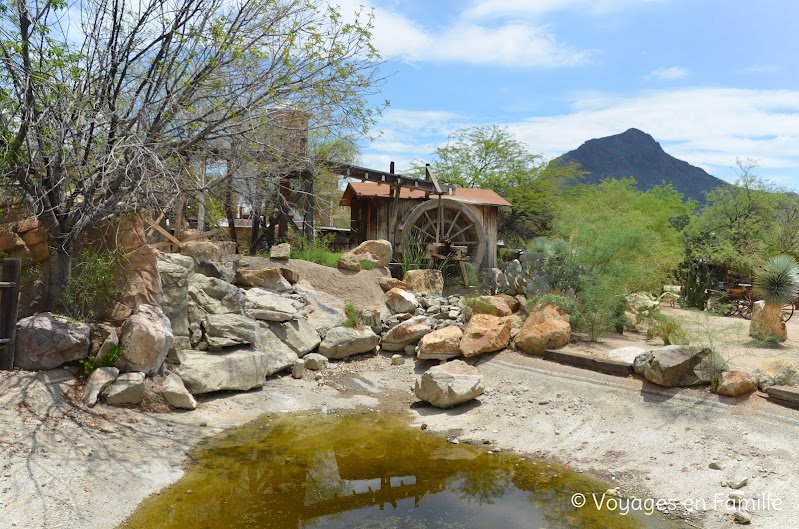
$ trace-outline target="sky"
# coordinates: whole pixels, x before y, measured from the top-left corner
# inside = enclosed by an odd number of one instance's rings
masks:
[[[550,159],[576,148],[589,139],[621,133],[633,126],[652,135],[665,151],[727,181],[735,181],[737,158],[757,161],[756,174],[790,190],[799,191],[799,29],[799,2],[792,0],[492,0],[335,0],[347,14],[362,6],[375,12],[373,40],[385,61],[381,72],[390,76],[373,102],[391,101],[374,130],[375,141],[363,141],[361,166],[386,170],[393,159],[399,171],[417,160],[430,162],[435,147],[445,145],[449,135],[461,128],[493,124],[504,126],[532,152]]]

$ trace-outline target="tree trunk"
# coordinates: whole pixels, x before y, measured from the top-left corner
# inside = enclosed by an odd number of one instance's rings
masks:
[[[205,230],[206,199],[206,191],[207,161],[204,157],[202,161],[202,166],[199,177],[200,181],[200,190],[198,202],[197,227],[197,231],[202,234]]]
[[[235,245],[237,254],[238,252],[238,245],[233,207],[233,186],[232,175],[229,171],[229,166],[228,168],[228,173],[226,177],[226,182],[224,200],[224,206],[229,228],[229,232],[231,239]]]
[[[770,341],[774,340],[779,341],[783,341],[787,340],[787,329],[785,324],[782,320],[782,305],[766,303],[758,316],[754,316],[750,325],[750,335],[758,339]]]
[[[62,244],[50,249],[50,257],[49,261],[50,267],[48,283],[48,290],[46,304],[46,310],[51,311],[58,311],[61,307],[61,297],[66,292],[68,280],[71,276],[71,271],[72,255],[74,246],[72,242]]]

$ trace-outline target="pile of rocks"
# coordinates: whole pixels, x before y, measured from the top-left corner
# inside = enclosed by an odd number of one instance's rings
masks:
[[[376,310],[360,310],[360,321],[353,322],[342,300],[304,283],[297,272],[286,266],[252,270],[239,268],[235,260],[214,258],[203,245],[193,245],[189,254],[158,254],[157,270],[160,277],[160,306],[140,303],[119,328],[104,326],[101,337],[92,341],[89,326],[46,313],[19,320],[17,334],[16,364],[23,369],[49,369],[90,356],[97,367],[88,380],[84,400],[91,407],[101,398],[112,405],[135,405],[141,403],[149,389],[161,395],[172,407],[194,409],[197,405],[195,395],[224,390],[247,390],[262,385],[267,377],[286,370],[299,379],[307,371],[325,370],[328,361],[365,353],[400,352],[425,360],[460,360],[430,369],[417,383],[416,396],[437,406],[448,407],[480,395],[485,383],[478,371],[461,360],[507,348],[514,336],[520,345],[535,342],[557,346],[559,340],[540,341],[541,325],[532,325],[519,314],[520,301],[508,295],[466,299],[460,295],[443,296],[443,277],[438,270],[410,270],[402,280],[384,277],[380,280],[389,314]],[[372,259],[379,265],[391,255],[386,241],[368,241],[351,252],[360,259]],[[104,367],[103,357],[118,355],[113,367]],[[402,355],[391,360],[393,364],[402,364]]]

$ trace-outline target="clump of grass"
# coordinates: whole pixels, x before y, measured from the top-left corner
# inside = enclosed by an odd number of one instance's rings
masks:
[[[108,354],[100,361],[99,366],[96,360],[96,356],[88,356],[84,359],[83,359],[78,362],[82,365],[87,376],[91,375],[98,367],[110,367],[114,365],[119,357],[122,349],[120,345],[114,345],[109,350]]]
[[[371,270],[375,268],[375,264],[373,261],[365,259],[360,259],[360,262],[361,270]]]
[[[342,324],[345,327],[355,327],[359,326],[362,322],[361,311],[354,304],[347,302],[345,304],[344,311],[347,318]]]
[[[651,316],[651,321],[647,330],[647,338],[660,337],[663,341],[664,345],[687,345],[689,341],[688,337],[681,324],[677,319],[655,311]]]

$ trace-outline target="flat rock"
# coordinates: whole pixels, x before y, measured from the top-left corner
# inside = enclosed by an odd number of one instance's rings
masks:
[[[781,401],[786,402],[794,406],[799,406],[799,388],[788,386],[770,386],[765,391],[771,399],[775,399]]]
[[[610,358],[627,363],[632,366],[635,360],[635,358],[641,354],[646,352],[646,349],[634,346],[625,347],[611,350],[608,354]]]
[[[266,355],[266,375],[270,376],[276,373],[292,368],[299,358],[296,352],[292,350],[289,346],[279,339],[277,335],[265,324],[261,323],[261,331],[260,342],[257,349]]]
[[[461,355],[459,346],[463,335],[463,331],[460,327],[454,326],[448,326],[429,333],[422,337],[419,346],[418,359],[425,359],[445,360],[451,358],[456,357]]]
[[[135,372],[131,373],[124,373],[118,376],[114,382],[107,388],[106,400],[107,404],[116,406],[123,405],[138,405],[143,401],[145,394],[145,374],[141,372]]]
[[[216,347],[229,347],[238,345],[253,344],[258,344],[260,340],[259,326],[256,320],[249,317],[236,314],[208,314],[203,324],[206,340],[209,346]]]
[[[469,321],[464,331],[464,335],[461,340],[459,346],[461,353],[468,358],[484,353],[501,350],[506,347],[509,341],[512,323],[509,319],[485,314],[476,314]]]
[[[448,408],[471,400],[482,394],[485,389],[485,379],[477,369],[460,360],[454,360],[449,362],[433,367],[416,379],[414,390],[416,397],[439,408]]]
[[[243,287],[258,287],[277,292],[283,292],[291,290],[291,285],[282,274],[280,268],[274,267],[255,270],[241,269],[236,271],[236,285]]]
[[[115,367],[101,367],[94,370],[88,379],[86,383],[83,401],[87,406],[92,407],[95,405],[100,394],[103,390],[114,382],[119,374],[119,370]]]
[[[189,336],[189,324],[187,311],[188,305],[188,277],[193,272],[182,266],[159,259],[157,266],[161,281],[161,307],[164,313],[169,319],[172,327],[173,335]]]
[[[190,301],[203,310],[203,313],[214,314],[235,313],[240,314],[244,312],[246,301],[245,294],[236,286],[217,278],[210,277],[200,274],[194,273],[189,276],[188,292]],[[192,318],[191,303],[189,303],[189,323],[200,320]]]
[[[379,343],[380,337],[372,331],[370,327],[363,327],[353,328],[340,326],[329,330],[320,344],[318,350],[320,354],[330,359],[340,359],[353,355],[372,351]]]
[[[66,363],[84,358],[88,355],[90,344],[90,329],[87,323],[71,323],[67,318],[46,312],[19,320],[16,325],[16,338],[14,364],[22,369],[31,370],[40,370],[53,369]]]
[[[294,318],[298,315],[299,303],[295,301],[263,288],[251,288],[245,292],[246,302],[246,312],[255,319],[278,322],[288,321]]]
[[[162,385],[161,394],[165,401],[173,408],[194,410],[197,406],[197,401],[185,386],[181,377],[174,373],[170,373],[166,378]]]
[[[472,314],[486,314],[503,317],[509,316],[513,313],[505,299],[499,296],[480,296],[480,297],[468,299],[467,307]]]
[[[431,322],[426,316],[415,316],[391,328],[383,337],[381,341],[381,348],[387,351],[403,351],[406,346],[417,343],[421,338],[432,331]]]
[[[444,281],[442,272],[438,270],[423,269],[417,270],[410,270],[405,273],[403,280],[408,286],[411,291],[416,292],[422,292],[443,293]]]
[[[232,350],[222,353],[210,353],[199,351],[189,351],[180,367],[180,377],[188,390],[194,395],[224,390],[247,390],[263,385],[268,372],[267,356],[261,351],[241,348]]]

